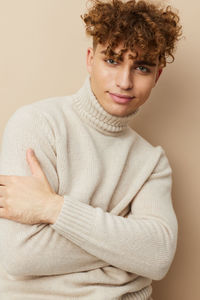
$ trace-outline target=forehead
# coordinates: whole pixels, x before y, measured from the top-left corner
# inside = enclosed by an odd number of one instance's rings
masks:
[[[97,51],[103,54],[105,54],[108,46],[108,44],[97,44]],[[115,54],[120,54],[120,52],[124,49],[123,44],[118,45],[115,49],[112,49],[112,52]],[[137,52],[136,51],[134,52],[130,51],[132,50],[127,49],[126,54],[129,56],[135,57]]]

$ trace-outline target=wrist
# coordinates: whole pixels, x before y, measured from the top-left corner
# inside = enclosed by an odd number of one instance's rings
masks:
[[[64,197],[57,194],[54,194],[51,202],[51,205],[49,206],[48,221],[49,224],[54,224],[56,221],[59,215],[64,202]],[[50,205],[50,202],[49,203]]]

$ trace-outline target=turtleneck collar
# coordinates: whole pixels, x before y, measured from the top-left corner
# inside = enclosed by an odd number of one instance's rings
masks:
[[[88,76],[83,86],[73,97],[74,98],[73,102],[73,106],[76,112],[78,113],[82,120],[92,127],[101,132],[108,135],[117,135],[122,132],[128,127],[128,123],[132,120],[136,112],[124,117],[120,117],[114,116],[105,111],[103,107],[102,107],[93,93],[91,89],[90,77]]]

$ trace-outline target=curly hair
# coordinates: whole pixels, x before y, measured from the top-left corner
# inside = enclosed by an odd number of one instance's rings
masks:
[[[117,55],[117,59],[122,59],[122,54],[128,50],[130,50],[138,55],[137,49],[141,50],[143,60],[144,59],[154,60],[159,57],[160,66],[165,67],[167,62],[174,62],[174,52],[176,44],[182,34],[179,22],[179,17],[169,5],[165,8],[157,4],[142,0],[130,0],[126,2],[122,0],[109,0],[105,1],[99,0],[90,0],[91,6],[85,14],[81,17],[85,23],[87,35],[92,36],[94,49],[99,44],[107,45],[106,54],[107,57],[116,57],[116,53],[114,51],[119,44],[123,43],[123,49]],[[171,57],[171,61],[166,60]]]

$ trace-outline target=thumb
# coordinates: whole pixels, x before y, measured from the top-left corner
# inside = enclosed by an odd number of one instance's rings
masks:
[[[40,178],[42,177],[46,179],[46,177],[37,158],[33,150],[32,149],[28,149],[26,153],[26,159],[31,171],[32,175],[36,177],[40,177]]]

